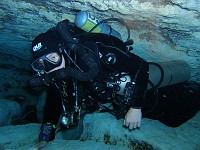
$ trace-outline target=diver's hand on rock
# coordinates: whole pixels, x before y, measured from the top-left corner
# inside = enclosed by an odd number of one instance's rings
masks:
[[[142,109],[130,108],[125,116],[124,125],[130,129],[139,128],[141,124],[142,113],[141,110]]]

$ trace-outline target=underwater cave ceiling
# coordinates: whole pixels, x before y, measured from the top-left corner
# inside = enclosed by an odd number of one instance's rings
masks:
[[[79,10],[85,10],[89,12],[100,20],[112,17],[123,19],[129,26],[131,30],[131,37],[134,41],[133,52],[144,58],[148,61],[165,61],[179,59],[184,60],[191,66],[191,79],[200,82],[200,1],[198,0],[120,0],[44,0],[1,0],[0,3],[0,53],[1,57],[0,62],[0,69],[15,66],[15,68],[23,68],[30,69],[29,65],[32,58],[31,49],[31,41],[39,34],[56,25],[60,21],[67,19],[73,22],[76,14]],[[126,40],[127,36],[126,28],[112,23],[113,27],[117,29]],[[4,58],[10,57],[10,59],[6,59]],[[22,58],[20,63],[20,58]]]

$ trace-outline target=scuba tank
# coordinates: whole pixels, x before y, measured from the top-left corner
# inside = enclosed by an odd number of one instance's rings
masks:
[[[120,34],[120,33],[115,30],[109,25],[105,23],[99,23],[101,22],[89,13],[85,11],[81,11],[79,12],[78,12],[75,18],[75,25],[83,30],[87,32],[100,33],[102,33],[114,36],[120,39],[122,39],[121,35]]]

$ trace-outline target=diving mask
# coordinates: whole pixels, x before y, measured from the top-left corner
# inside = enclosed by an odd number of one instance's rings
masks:
[[[34,71],[38,72],[40,74],[48,73],[51,70],[61,65],[62,61],[61,60],[61,56],[56,52],[51,52],[51,53],[44,55],[35,60],[31,65],[31,67],[32,67]]]

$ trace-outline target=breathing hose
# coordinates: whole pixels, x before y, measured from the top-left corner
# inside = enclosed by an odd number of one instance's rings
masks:
[[[46,85],[49,85],[57,81],[67,77],[72,77],[80,81],[91,81],[97,74],[99,70],[98,69],[98,65],[93,57],[89,56],[92,54],[87,53],[83,55],[82,56],[81,58],[88,67],[89,68],[88,71],[84,72],[82,72],[76,68],[68,67],[61,69],[58,70],[48,74],[45,74],[41,76],[34,76],[30,81],[30,85],[33,87],[38,87]]]
[[[158,64],[153,62],[149,62],[148,64],[150,65],[154,65],[158,67],[159,68],[161,73],[161,77],[158,83],[157,82],[157,86],[156,84],[155,86],[153,82],[149,80],[149,84],[153,87],[151,88],[153,89],[146,90],[145,94],[146,96],[146,93],[150,92],[152,90],[154,91],[155,99],[155,101],[152,107],[143,113],[143,116],[145,116],[151,113],[155,109],[158,104],[158,88],[161,84],[163,81],[164,75],[164,71],[162,67]]]

